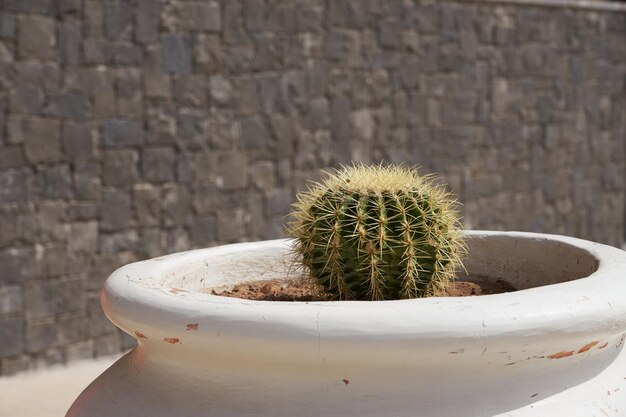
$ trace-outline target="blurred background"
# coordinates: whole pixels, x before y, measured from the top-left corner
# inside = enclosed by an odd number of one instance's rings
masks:
[[[549,0],[468,1],[384,0],[118,0],[1,0],[0,13],[0,375],[117,353],[132,346],[134,340],[118,331],[101,313],[98,293],[106,277],[121,264],[173,252],[221,244],[280,237],[295,193],[320,176],[320,170],[354,162],[420,164],[424,173],[437,171],[462,202],[465,227],[476,229],[517,230],[567,234],[621,247],[625,236],[626,46],[626,2]]]

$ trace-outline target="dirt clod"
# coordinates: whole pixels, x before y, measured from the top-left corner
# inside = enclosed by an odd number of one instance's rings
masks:
[[[327,294],[317,291],[305,282],[298,280],[265,280],[239,284],[230,289],[217,291],[209,290],[213,295],[265,301],[328,301],[332,298]],[[495,294],[516,291],[512,285],[501,279],[494,281],[478,278],[468,278],[461,281],[455,281],[448,286],[441,296],[459,297]]]

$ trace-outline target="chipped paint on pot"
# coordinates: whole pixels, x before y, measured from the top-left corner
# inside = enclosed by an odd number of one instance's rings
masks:
[[[468,274],[509,281],[520,291],[494,295],[457,298],[449,297],[393,301],[283,302],[254,301],[210,295],[210,288],[222,288],[254,279],[287,278],[291,263],[288,241],[280,240],[238,244],[186,252],[131,264],[116,270],[107,281],[101,297],[105,313],[116,325],[138,340],[138,346],[106,371],[81,394],[68,413],[68,417],[213,416],[321,416],[520,417],[615,415],[626,412],[626,355],[623,349],[626,326],[626,253],[614,248],[570,237],[529,233],[468,231],[469,256],[465,262]]]

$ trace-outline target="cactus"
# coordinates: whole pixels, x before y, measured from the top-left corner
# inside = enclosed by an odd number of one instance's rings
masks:
[[[465,251],[459,219],[455,209],[456,201],[441,187],[434,184],[432,176],[420,176],[415,168],[395,166],[375,166],[355,165],[338,170],[320,183],[313,183],[306,192],[299,194],[292,213],[294,220],[288,227],[288,232],[294,240],[295,259],[307,272],[306,277],[334,299],[353,300],[379,300],[423,297],[437,294],[453,279],[457,268],[461,266],[460,258]]]

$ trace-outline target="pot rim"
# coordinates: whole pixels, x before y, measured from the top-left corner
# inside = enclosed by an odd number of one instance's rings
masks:
[[[586,251],[598,260],[598,269],[589,276],[571,281],[501,294],[467,297],[440,297],[408,300],[364,301],[291,302],[246,300],[169,287],[163,283],[172,270],[205,259],[236,253],[244,254],[249,249],[272,249],[278,257],[289,251],[289,241],[285,239],[227,245],[179,253],[130,264],[117,269],[107,280],[102,292],[102,302],[106,315],[119,327],[139,339],[147,331],[165,339],[174,334],[191,335],[181,330],[184,323],[196,325],[191,338],[213,337],[217,327],[222,336],[289,339],[298,340],[315,335],[338,340],[350,337],[363,340],[468,338],[527,336],[558,332],[564,333],[613,334],[626,329],[626,252],[609,246],[571,237],[525,232],[469,231],[466,235],[472,239],[502,236],[524,239],[557,241]],[[204,262],[210,272],[210,262]]]

